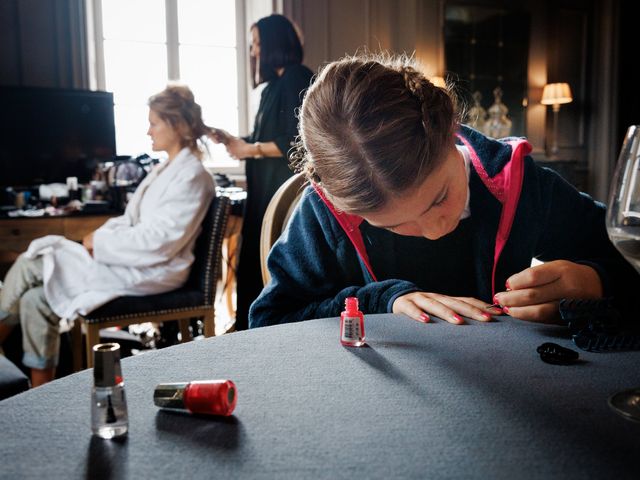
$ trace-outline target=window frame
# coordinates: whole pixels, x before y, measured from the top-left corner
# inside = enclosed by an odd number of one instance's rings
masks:
[[[248,72],[248,56],[244,53],[248,51],[247,21],[245,0],[235,0],[236,22],[236,56],[238,103],[238,130],[240,135],[246,135],[250,130],[249,120],[250,116]],[[95,90],[106,91],[106,78],[102,21],[102,0],[85,0],[87,15],[87,40],[88,44],[87,53],[88,58],[90,89]],[[180,76],[179,37],[178,28],[178,0],[165,0],[165,7],[168,81],[179,80]],[[241,161],[219,162],[212,161],[205,164],[212,172],[232,174],[244,174],[244,167]]]

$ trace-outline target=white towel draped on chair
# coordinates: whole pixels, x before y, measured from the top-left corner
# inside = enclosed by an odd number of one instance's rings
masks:
[[[31,256],[43,255],[45,296],[53,311],[60,317],[74,319],[78,314],[83,315],[117,297],[127,295],[146,295],[166,292],[180,287],[186,282],[193,259],[193,248],[208,207],[215,193],[214,180],[195,156],[186,147],[169,163],[159,167],[142,182],[123,215],[109,220],[94,233],[94,258],[90,255],[83,246],[59,236],[46,236],[31,243],[27,254]]]

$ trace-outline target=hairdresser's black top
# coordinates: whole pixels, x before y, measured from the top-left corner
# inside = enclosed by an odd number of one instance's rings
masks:
[[[246,158],[247,199],[245,206],[240,260],[238,268],[238,310],[236,326],[238,330],[247,328],[247,319],[249,306],[262,290],[262,279],[260,266],[259,243],[262,220],[268,204],[274,193],[292,174],[287,153],[291,148],[298,133],[296,111],[301,104],[303,93],[310,84],[312,73],[305,65],[291,65],[285,68],[283,75],[270,81],[262,91],[259,109],[256,115],[253,132],[246,140],[251,143],[260,142],[264,143],[275,142],[285,157],[253,158]]]
[[[446,260],[455,261],[464,258],[471,267],[464,270],[464,274],[473,276],[474,282],[463,285],[466,294],[491,303],[494,251],[502,205],[486,187],[475,168],[471,168],[469,181],[471,217],[460,225],[472,231],[468,249],[463,251],[450,242],[440,243],[417,239],[419,249],[389,248],[365,241],[365,246],[378,281],[374,283],[360,261],[352,244],[330,211],[314,190],[308,188],[283,235],[274,246],[268,260],[272,281],[251,307],[250,326],[254,327],[340,315],[347,296],[357,296],[364,313],[389,313],[396,298],[409,292],[423,290],[452,295],[460,295],[458,268],[446,268]],[[529,267],[533,257],[546,261],[562,259],[588,264],[598,271],[606,294],[629,300],[640,288],[640,277],[615,249],[608,238],[605,227],[605,206],[583,193],[579,192],[553,171],[536,165],[530,157],[525,156],[522,188],[510,233],[497,263],[495,275],[497,291],[501,291],[508,277]],[[512,147],[509,143],[491,139],[472,129],[463,126],[459,133],[478,158],[489,178],[496,176],[511,162]],[[432,248],[428,258],[440,258],[432,269],[425,270],[424,258],[418,258],[423,249]],[[359,229],[365,233],[374,228],[363,222]],[[382,260],[385,255],[404,257]],[[376,262],[384,267],[377,273]],[[398,245],[407,241],[399,238]]]

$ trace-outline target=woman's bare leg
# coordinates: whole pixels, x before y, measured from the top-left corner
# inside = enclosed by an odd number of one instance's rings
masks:
[[[51,381],[55,378],[55,367],[50,368],[40,369],[31,368],[31,384],[32,388],[40,386]]]
[[[0,324],[0,346],[1,346],[12,331],[14,327],[14,325],[9,325],[1,323]]]

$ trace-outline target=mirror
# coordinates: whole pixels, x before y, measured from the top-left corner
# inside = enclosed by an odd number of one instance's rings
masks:
[[[498,7],[470,5],[448,1],[444,10],[444,29],[446,80],[452,84],[467,112],[465,122],[491,136],[524,136],[526,131],[527,85],[528,58],[530,31],[530,14],[524,11]]]

